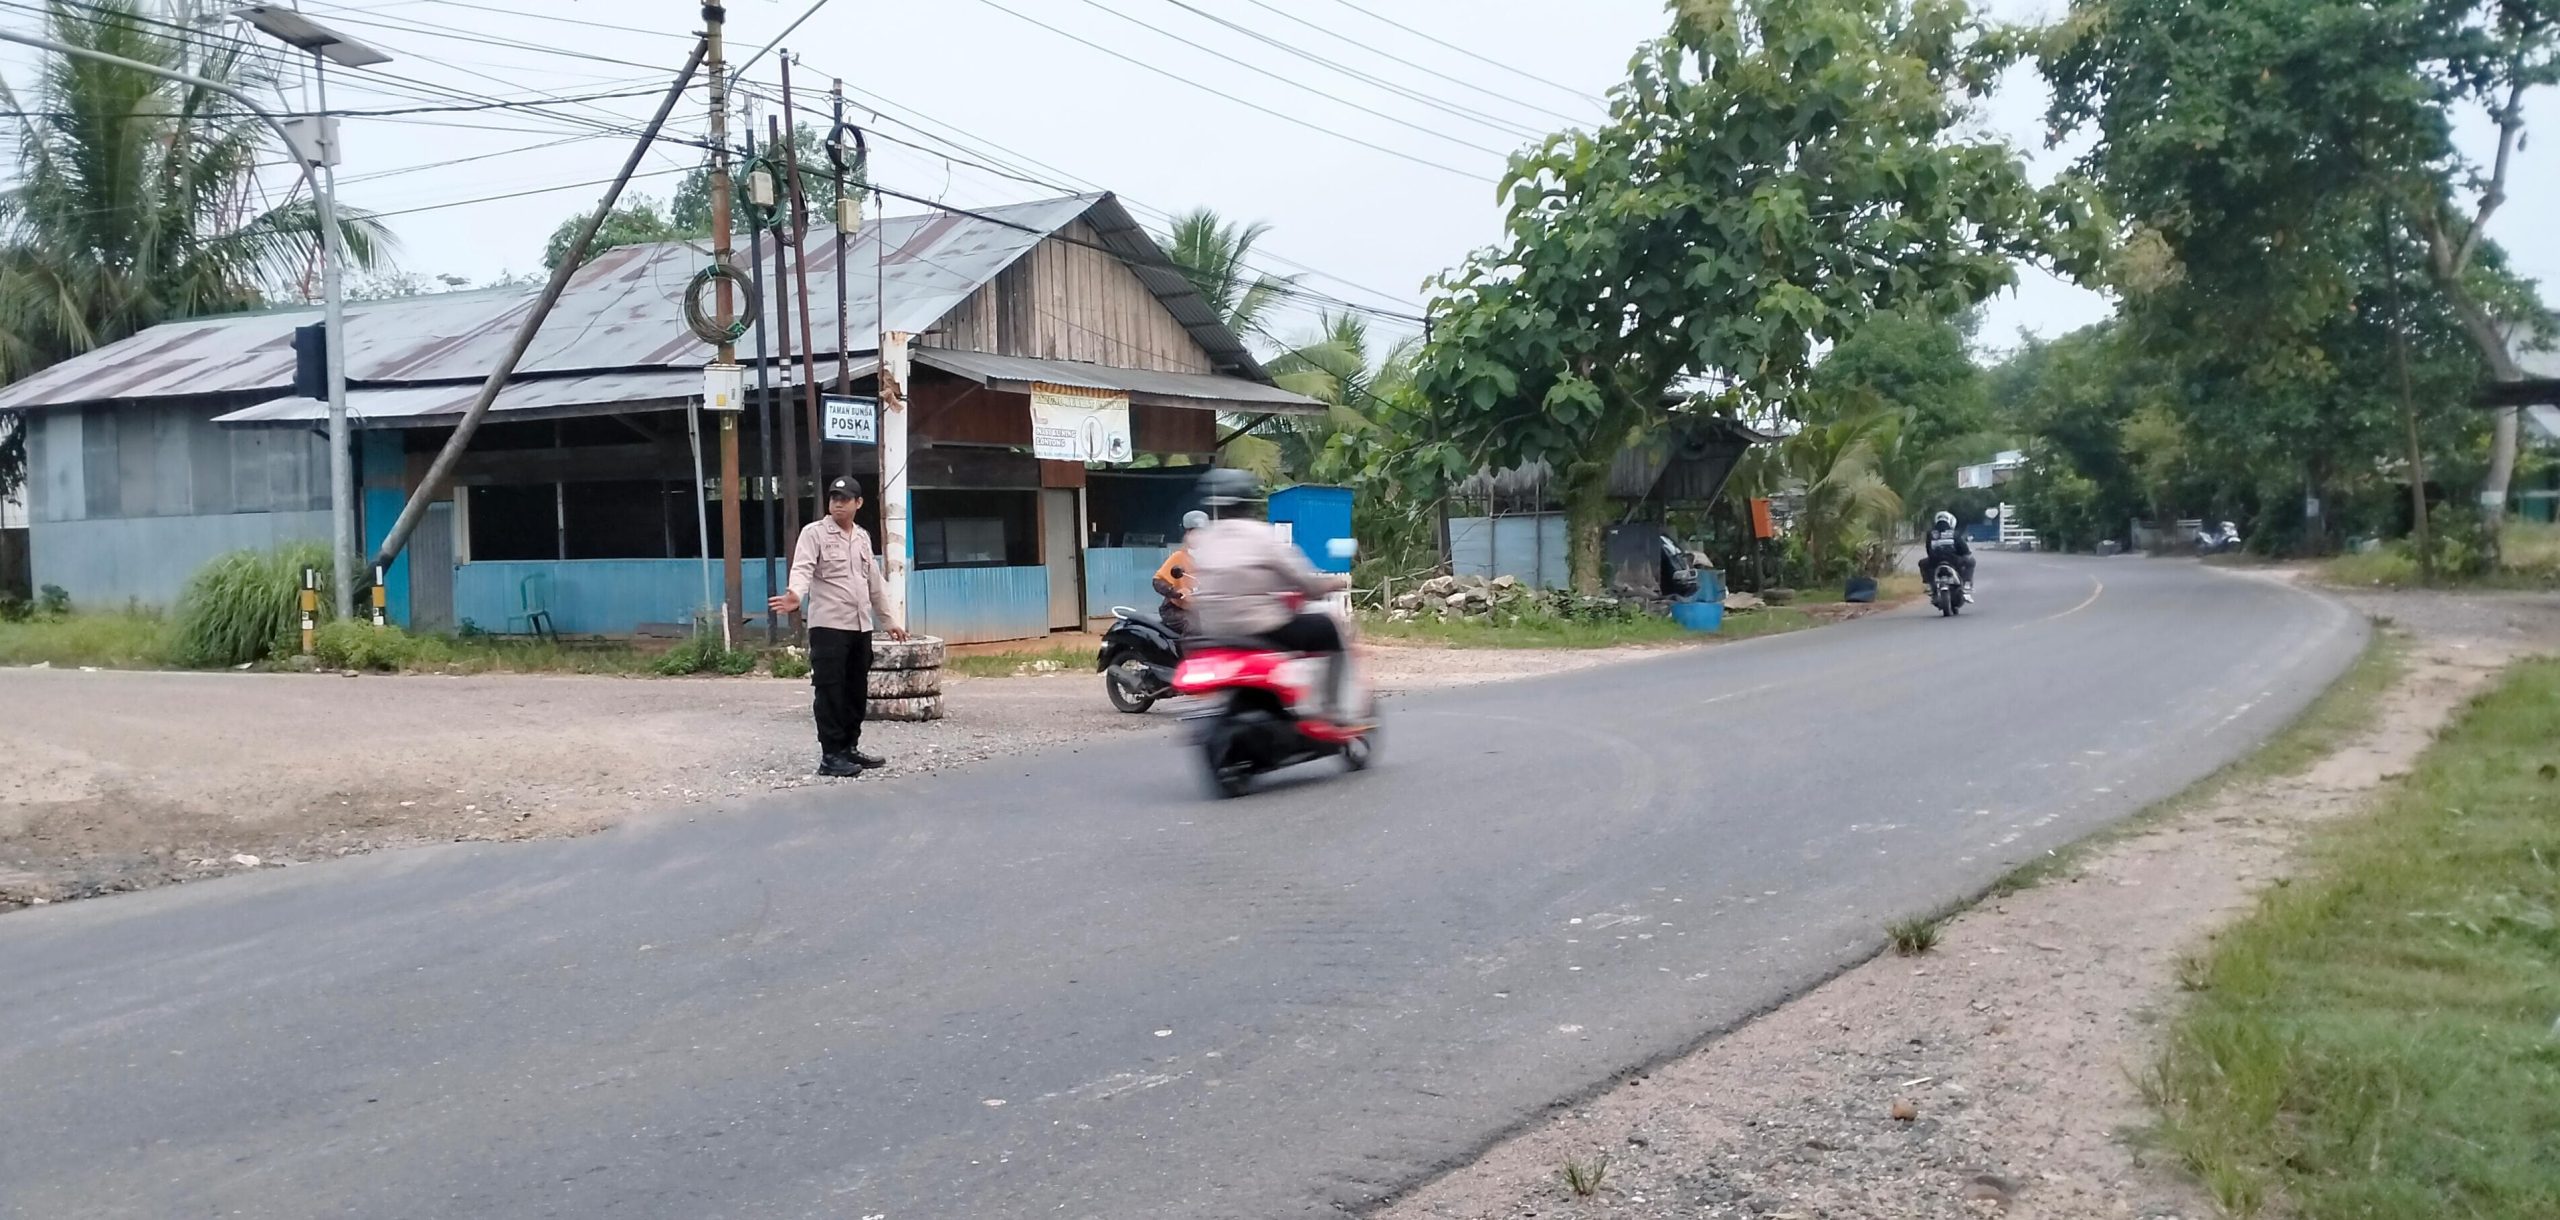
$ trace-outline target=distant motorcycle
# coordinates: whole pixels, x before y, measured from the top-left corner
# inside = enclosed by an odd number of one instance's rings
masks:
[[[1106,632],[1097,657],[1097,668],[1105,678],[1106,692],[1114,707],[1127,714],[1142,714],[1173,693],[1174,674],[1183,656],[1180,638],[1161,619],[1127,607],[1113,607],[1114,623]]]
[[[1931,574],[1929,592],[1931,604],[1940,610],[1943,617],[1953,617],[1959,614],[1966,600],[1966,596],[1961,576],[1954,564],[1941,562],[1935,566]]]
[[[2205,555],[2223,554],[2238,550],[2241,544],[2241,539],[2234,522],[2222,521],[2217,529],[2200,530],[2195,538],[2198,553]]]

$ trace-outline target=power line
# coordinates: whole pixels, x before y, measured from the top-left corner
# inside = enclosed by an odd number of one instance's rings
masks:
[[[1398,95],[1461,119],[1520,138],[1537,139],[1546,133],[1484,111],[1454,104],[1433,95],[1334,60],[1230,19],[1207,11],[1183,0],[1163,0],[1168,4],[1241,35],[1348,78]]]
[[[1024,22],[1151,72],[1291,124],[1403,160],[1438,170],[1479,183],[1490,181],[1487,176],[1359,138],[1225,92],[1026,15],[995,0],[978,0],[983,4]]]
[[[609,185],[616,179],[608,178],[537,188],[428,205],[371,213],[372,218],[376,220],[530,197],[570,190]],[[631,180],[689,172],[691,168],[682,166],[634,173]]]
[[[1471,141],[1332,94],[1256,64],[1232,56],[1104,4],[1099,0],[1080,0],[1086,5],[1226,62],[1331,102],[1458,146],[1497,157],[1507,157],[1505,151]]]
[[[1045,179],[1018,172],[1003,176],[1063,193],[1107,190],[1103,185],[932,116],[848,84],[848,91],[868,100],[873,113],[950,147],[976,146],[976,154],[1019,170],[1025,165],[1055,176]],[[1263,251],[1264,258],[1402,307],[1411,305],[1409,297],[1374,288],[1274,252]],[[1174,214],[1123,194],[1119,196],[1129,207],[1162,223],[1171,223]],[[1345,310],[1366,311],[1372,308],[1347,301],[1337,301]],[[950,134],[938,134],[914,121],[919,119]],[[1268,276],[1269,271],[1248,263],[1247,268]],[[900,110],[913,118],[902,119],[895,116]]]
[[[1526,100],[1498,92],[1461,77],[1442,72],[1382,48],[1369,44],[1307,19],[1264,0],[1245,0],[1247,2],[1297,24],[1400,65],[1472,91],[1516,105],[1571,125],[1579,125],[1589,120],[1554,110]]]
[[[1606,105],[1606,99],[1574,87],[1539,76],[1473,51],[1419,29],[1404,24],[1350,0],[1332,0],[1333,3],[1457,53],[1533,82],[1572,94],[1579,98]]]
[[[627,91],[592,94],[576,97],[513,101],[493,100],[442,105],[383,109],[333,109],[322,112],[285,110],[272,112],[284,117],[314,117],[318,115],[347,118],[374,118],[529,109],[599,100],[663,94],[663,89],[648,91]],[[248,111],[207,110],[191,112],[169,111],[129,111],[114,115],[116,119],[147,118],[252,118]],[[76,111],[0,111],[0,117],[43,118],[62,120],[84,117]]]

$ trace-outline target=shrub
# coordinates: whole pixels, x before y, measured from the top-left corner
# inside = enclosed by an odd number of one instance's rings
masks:
[[[305,568],[322,572],[321,617],[326,619],[332,600],[327,582],[328,554],[324,544],[307,542],[290,544],[268,551],[240,550],[219,556],[194,573],[179,601],[173,629],[172,656],[181,666],[226,667],[252,663],[298,649],[300,589]]]
[[[35,609],[34,604],[12,592],[0,591],[0,622],[24,622],[31,618]]]
[[[70,613],[72,607],[69,593],[60,586],[48,584],[39,589],[36,605],[36,611],[48,617],[64,617]]]
[[[651,668],[661,676],[682,676],[713,672],[731,676],[739,676],[752,672],[758,664],[759,657],[753,650],[725,648],[717,636],[709,630],[698,630],[694,634],[661,657]]]
[[[368,622],[341,618],[322,625],[315,634],[314,655],[322,666],[331,669],[396,672],[440,659],[442,652],[439,641],[415,636],[395,626],[374,627]]]
[[[773,655],[770,665],[771,676],[784,679],[805,679],[811,674],[811,667],[807,657],[796,649],[787,649]]]

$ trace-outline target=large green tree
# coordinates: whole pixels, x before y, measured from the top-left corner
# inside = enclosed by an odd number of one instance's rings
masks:
[[[2084,130],[2096,136],[2083,164],[2133,226],[2136,248],[2152,252],[2147,274],[2127,282],[2134,293],[2170,293],[2176,331],[2223,364],[2251,364],[2260,381],[2297,374],[2315,381],[2338,361],[2330,344],[2357,314],[2359,285],[2373,280],[2365,253],[2409,240],[2428,287],[2493,378],[2518,377],[2504,330],[2542,314],[2498,268],[2487,227],[2503,206],[2512,163],[2523,144],[2524,98],[2560,74],[2560,0],[2077,0],[2046,53],[2055,135]],[[2514,412],[2501,412],[2480,490],[2493,522],[2502,512],[2517,450]],[[2454,135],[2464,122],[2484,120],[2493,137],[2487,157],[2467,157]]]
[[[75,56],[47,55],[30,90],[0,81],[0,103],[16,115],[14,180],[0,195],[0,381],[8,381],[167,320],[255,307],[274,297],[302,298],[315,279],[320,229],[308,195],[270,207],[259,188],[259,165],[282,156],[266,126],[218,92]],[[212,11],[192,4],[146,4],[131,0],[50,0],[44,11],[45,33],[56,41],[236,86],[263,85],[236,39],[180,39],[170,28],[204,18]],[[389,244],[383,229],[360,214],[341,209],[341,227],[350,261],[362,269],[379,264]],[[0,443],[0,486],[15,486],[23,455],[17,440]]]
[[[1464,461],[1498,465],[1545,458],[1561,475],[1576,587],[1599,589],[1608,466],[1620,448],[1664,423],[1680,391],[1704,382],[1724,406],[1792,406],[1822,345],[1846,341],[1879,311],[1957,314],[2013,282],[2012,260],[2046,251],[2057,220],[2080,221],[2067,194],[2034,189],[2015,150],[1968,131],[1975,104],[2019,48],[2010,34],[1985,26],[1958,0],[1684,0],[1674,6],[1671,32],[1639,51],[1603,125],[1557,136],[1514,158],[1502,187],[1508,204],[1504,239],[1440,280],[1418,382]]]

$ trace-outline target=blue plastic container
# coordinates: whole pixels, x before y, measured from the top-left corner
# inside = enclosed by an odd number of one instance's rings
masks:
[[[1673,603],[1670,608],[1672,618],[1686,629],[1703,632],[1719,632],[1725,610],[1720,600],[1709,601],[1685,601]]]

